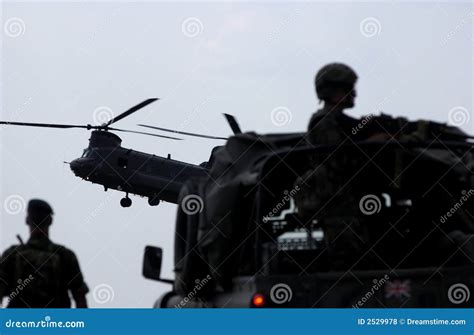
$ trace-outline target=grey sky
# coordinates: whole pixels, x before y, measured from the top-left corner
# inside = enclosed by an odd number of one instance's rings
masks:
[[[117,127],[138,129],[135,124],[144,123],[182,130],[226,136],[231,133],[221,113],[226,112],[236,115],[243,129],[261,132],[291,132],[304,130],[312,112],[318,108],[313,86],[314,73],[327,62],[340,61],[350,64],[359,74],[357,106],[349,113],[358,116],[380,111],[413,119],[424,118],[461,123],[464,130],[474,132],[472,85],[473,8],[471,2],[457,3],[346,3],[314,2],[176,3],[87,2],[70,4],[33,2],[15,3],[2,4],[2,98],[1,119],[6,120],[83,124],[90,123],[108,113],[117,114],[150,96],[163,99],[118,123]],[[92,307],[149,307],[169,286],[144,279],[141,275],[142,250],[147,244],[163,246],[165,256],[163,276],[172,278],[174,216],[177,205],[164,204],[150,208],[145,200],[134,196],[132,208],[122,209],[119,204],[122,193],[111,191],[104,193],[102,187],[77,179],[63,162],[80,156],[90,136],[86,131],[1,127],[1,207],[0,246],[2,250],[16,242],[15,233],[27,237],[23,210],[16,214],[11,201],[16,194],[26,201],[32,197],[41,197],[51,202],[56,213],[52,231],[52,239],[73,249],[78,256],[91,293],[87,296]],[[125,147],[195,163],[207,160],[212,147],[223,142],[189,138],[180,142],[130,134],[119,134]],[[113,297],[93,297],[92,290],[102,284],[112,287]]]

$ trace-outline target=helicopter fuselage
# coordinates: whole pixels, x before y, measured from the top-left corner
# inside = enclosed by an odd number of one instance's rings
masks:
[[[177,203],[180,190],[185,182],[192,178],[204,176],[207,170],[203,167],[167,158],[157,156],[121,147],[121,138],[109,131],[92,131],[88,146],[81,157],[71,161],[70,166],[75,175],[93,183],[103,185],[105,190],[110,189],[126,192],[128,200],[121,204],[125,207],[131,206],[131,202],[128,198],[128,193],[147,197],[150,205],[156,205],[162,200],[173,203]]]

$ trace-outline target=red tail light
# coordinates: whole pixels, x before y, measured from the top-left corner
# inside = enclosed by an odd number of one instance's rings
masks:
[[[252,307],[261,308],[259,307],[264,307],[265,303],[265,296],[262,294],[260,294],[256,293],[258,294],[254,294],[252,298]]]

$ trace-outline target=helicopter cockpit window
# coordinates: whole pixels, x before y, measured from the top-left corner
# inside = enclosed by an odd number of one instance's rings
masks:
[[[81,157],[84,158],[82,157],[87,157],[89,154],[90,150],[88,149],[84,149],[84,151]]]
[[[121,168],[127,168],[128,164],[128,159],[123,157],[119,157],[118,160],[118,166]]]

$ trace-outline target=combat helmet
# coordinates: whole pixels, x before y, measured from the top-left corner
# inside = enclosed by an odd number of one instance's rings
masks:
[[[324,100],[330,97],[331,91],[335,88],[347,88],[347,90],[351,90],[355,84],[358,77],[354,70],[350,67],[342,63],[330,63],[321,68],[316,75],[315,80],[315,86],[317,95],[319,99]]]

